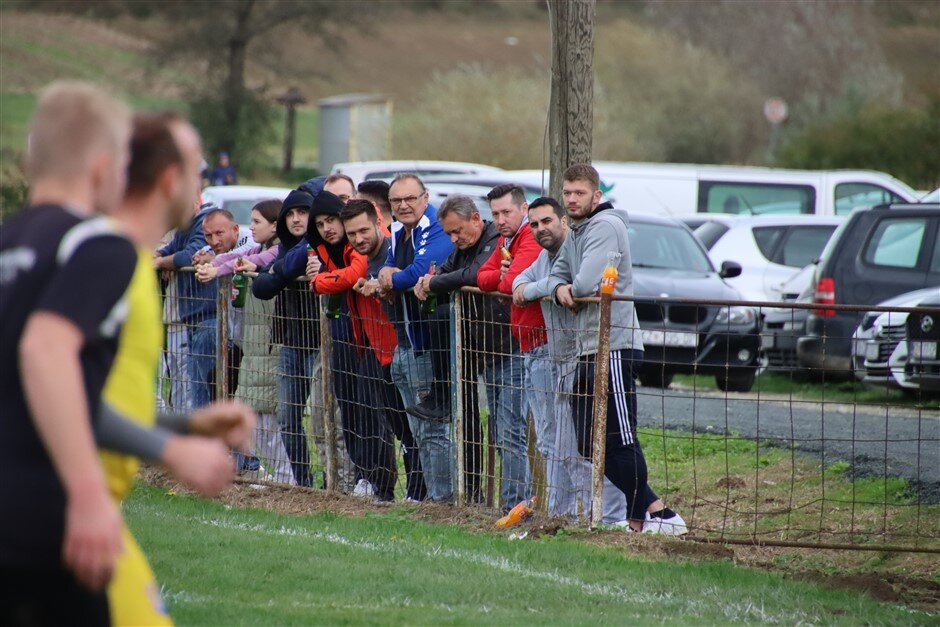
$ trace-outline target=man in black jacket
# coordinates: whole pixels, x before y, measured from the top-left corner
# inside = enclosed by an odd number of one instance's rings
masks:
[[[481,502],[480,486],[482,474],[482,440],[477,380],[490,361],[500,355],[511,353],[514,341],[510,332],[510,309],[508,301],[477,294],[463,294],[462,304],[463,370],[460,375],[464,406],[465,460],[466,493],[469,502]],[[479,268],[492,255],[500,235],[493,223],[483,220],[472,199],[462,195],[451,195],[442,204],[438,212],[439,222],[456,247],[436,275],[426,275],[419,280],[414,289],[416,297],[423,302],[431,293],[446,294],[466,286],[476,287]],[[449,392],[440,385],[428,401],[408,409],[409,413],[425,419],[438,420],[449,414]],[[435,381],[448,381],[447,360],[435,363]],[[489,415],[496,415],[492,407]],[[496,400],[490,393],[491,403]]]

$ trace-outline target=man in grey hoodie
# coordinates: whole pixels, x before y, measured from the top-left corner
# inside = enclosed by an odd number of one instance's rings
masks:
[[[589,164],[577,164],[565,170],[563,186],[564,203],[571,223],[571,230],[553,264],[547,287],[557,303],[578,312],[576,333],[578,364],[573,388],[572,413],[580,454],[591,458],[594,399],[593,393],[599,319],[599,304],[578,304],[573,299],[597,295],[605,266],[612,264],[619,271],[614,296],[633,296],[633,284],[627,213],[614,209],[610,203],[601,203],[598,172]],[[610,365],[608,381],[606,452],[605,476],[626,495],[629,524],[634,531],[643,531],[648,502],[647,465],[636,434],[637,410],[634,378],[642,360],[643,346],[633,301],[615,300],[611,306]],[[652,515],[651,526],[662,532],[684,533],[685,525],[677,515],[666,507]]]

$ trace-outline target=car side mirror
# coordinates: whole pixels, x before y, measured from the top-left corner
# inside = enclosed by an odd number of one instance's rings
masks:
[[[742,271],[742,267],[739,263],[732,261],[723,261],[718,274],[722,279],[733,278],[741,275]]]

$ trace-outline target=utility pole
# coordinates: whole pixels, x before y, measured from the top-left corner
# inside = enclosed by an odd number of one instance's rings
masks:
[[[552,68],[549,126],[550,178],[550,194],[556,198],[561,198],[562,176],[565,169],[575,163],[590,162],[592,157],[594,57],[595,0],[547,0],[552,36]]]
[[[293,154],[295,142],[296,123],[295,110],[297,106],[306,103],[306,99],[302,95],[296,87],[291,87],[286,93],[277,98],[277,102],[286,107],[286,115],[284,139],[284,149],[283,172],[289,174],[293,168]]]

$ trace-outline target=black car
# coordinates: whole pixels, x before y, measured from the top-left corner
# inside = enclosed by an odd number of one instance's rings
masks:
[[[716,271],[702,245],[685,225],[670,219],[632,213],[628,229],[633,264],[634,294],[645,351],[640,380],[643,385],[666,388],[676,373],[714,375],[720,389],[730,391],[749,391],[753,385],[756,374],[759,344],[757,311],[752,307],[660,302],[644,299],[681,298],[704,300],[742,300],[741,294],[722,279],[739,275],[742,267],[734,262],[726,262],[720,271]]]
[[[918,306],[935,310],[925,313],[912,313],[908,315],[906,325],[906,336],[908,347],[908,357],[905,367],[905,374],[910,382],[917,384],[922,392],[933,394],[940,393],[940,286],[936,295],[921,302]]]
[[[910,203],[886,205],[856,210],[835,232],[823,252],[814,275],[815,293],[813,302],[821,306],[808,315],[805,334],[797,341],[797,355],[801,365],[816,372],[845,377],[852,376],[852,335],[862,319],[862,312],[830,310],[826,305],[843,304],[874,305],[899,294],[940,284],[940,203]]]

